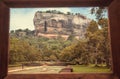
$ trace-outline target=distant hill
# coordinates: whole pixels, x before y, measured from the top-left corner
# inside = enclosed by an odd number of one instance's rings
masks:
[[[86,31],[86,29],[89,24],[91,20],[84,16],[79,13],[74,14],[69,12],[66,14],[59,11],[54,10],[52,11],[47,11],[45,12],[37,11],[34,16],[33,23],[34,21],[35,31],[35,35],[40,36],[42,36],[50,38],[57,37],[55,36],[60,35],[65,38],[66,38],[70,35],[72,34],[76,36],[78,38],[83,38]]]

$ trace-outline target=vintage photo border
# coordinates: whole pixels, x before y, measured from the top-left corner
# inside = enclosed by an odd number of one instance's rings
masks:
[[[120,7],[119,3],[120,1],[119,0],[0,0],[0,79],[4,79],[4,77],[6,77],[8,74],[7,74],[8,73],[8,57],[9,57],[9,53],[8,53],[9,52],[9,20],[10,20],[10,8],[37,8],[37,7],[108,7],[108,10],[109,12],[108,13],[109,13],[109,25],[110,25],[109,30],[110,31],[110,38],[111,38],[111,51],[112,53],[111,54],[112,54],[112,58],[113,58],[113,73],[109,73],[109,74],[106,73],[100,73],[98,74],[99,77],[98,78],[101,76],[101,74],[103,75],[108,75],[110,77],[114,75],[116,75],[120,77],[120,71],[119,71],[119,67],[120,67],[120,58],[119,58],[119,52],[120,52],[120,49],[119,49],[119,42],[120,42],[119,38],[120,39],[120,36],[118,34],[120,34],[120,33],[118,29],[119,29],[120,22],[119,21],[120,21],[120,17],[119,16],[117,16],[117,14],[120,15],[119,11],[118,13],[116,13],[119,10],[119,7]],[[62,77],[60,76],[59,75],[61,75],[60,73],[58,76],[56,74],[40,74],[40,75],[38,74],[37,75],[39,75],[38,77],[40,77],[43,78],[43,75],[45,75],[47,77],[48,76],[48,79],[50,76],[53,76],[53,77],[58,77],[58,79],[60,78],[61,79],[62,78],[62,79],[65,79],[65,78],[67,79],[70,78],[70,79],[73,79],[76,78],[76,79],[81,79],[81,77],[82,77],[88,73],[83,74],[77,73],[76,74],[71,74],[70,72],[68,75],[67,73],[62,74]],[[95,76],[96,75],[96,73],[93,73],[88,75],[88,78],[89,78],[89,75],[92,75]],[[116,13],[116,16],[113,14]],[[32,77],[33,75],[31,75]]]

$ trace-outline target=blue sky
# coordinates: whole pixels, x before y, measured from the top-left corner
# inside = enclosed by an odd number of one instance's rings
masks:
[[[91,19],[95,19],[95,15],[91,15],[90,12],[91,7],[87,8],[87,7],[78,8],[80,7],[70,7],[72,8],[68,7],[53,8],[55,7],[51,8],[11,8],[10,11],[10,30],[23,29],[29,28],[30,30],[34,30],[33,20],[35,12],[40,11],[53,10],[57,10],[65,13],[70,12],[75,13],[79,13],[86,16],[86,17]]]

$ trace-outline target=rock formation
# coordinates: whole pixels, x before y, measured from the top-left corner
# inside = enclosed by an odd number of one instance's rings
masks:
[[[86,31],[86,29],[89,24],[91,20],[80,14],[75,15],[71,14],[66,14],[50,13],[37,11],[35,14],[33,21],[34,22],[35,30],[35,35],[39,36],[52,37],[56,37],[57,35],[61,35],[61,36],[66,38],[70,35],[72,34],[79,38],[83,38]]]

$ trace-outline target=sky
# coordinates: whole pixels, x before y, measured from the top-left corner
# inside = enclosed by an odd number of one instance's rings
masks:
[[[54,10],[60,11],[65,13],[70,12],[75,13],[79,13],[86,16],[86,17],[91,19],[95,19],[95,15],[91,15],[90,12],[91,7],[87,8],[87,7],[78,8],[80,7],[62,7],[58,8],[52,7],[54,8],[10,8],[10,30],[23,29],[29,28],[30,30],[34,30],[33,17],[34,19],[35,12],[39,11]]]

